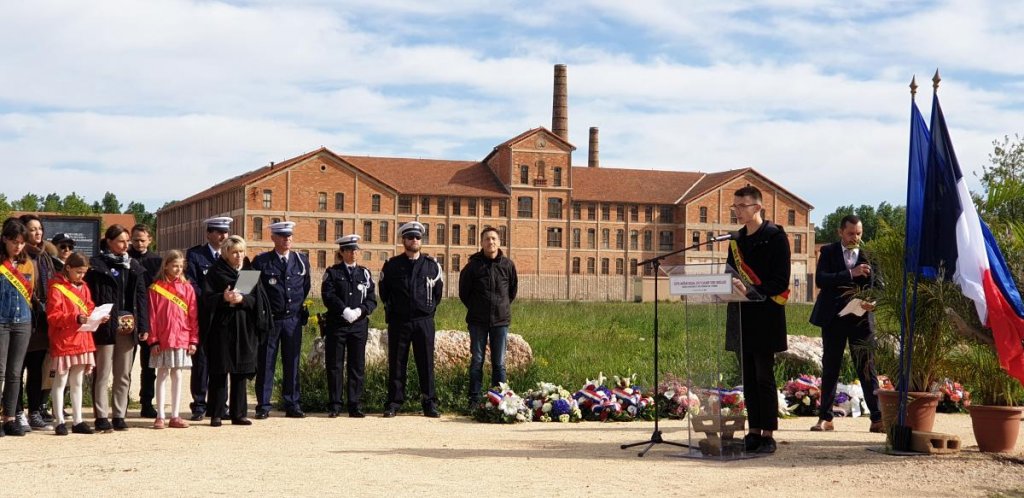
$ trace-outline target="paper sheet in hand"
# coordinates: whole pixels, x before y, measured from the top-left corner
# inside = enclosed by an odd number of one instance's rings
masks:
[[[91,314],[87,319],[86,323],[81,325],[77,330],[79,332],[93,332],[97,330],[103,318],[110,315],[112,309],[113,303],[108,303],[95,308]]]
[[[853,298],[838,314],[838,316],[845,316],[849,314],[853,314],[859,317],[863,316],[866,312],[862,305],[864,302],[863,300],[858,298]]]
[[[258,282],[261,272],[256,270],[243,270],[239,272],[239,277],[232,289],[243,294],[250,294]]]

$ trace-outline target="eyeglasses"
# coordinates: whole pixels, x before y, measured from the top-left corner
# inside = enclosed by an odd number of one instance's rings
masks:
[[[57,246],[58,249],[63,251],[64,250],[73,250],[74,248],[74,246],[65,244],[61,244]]]
[[[410,240],[414,239],[415,240],[421,240],[422,238],[421,236],[415,235],[406,235],[402,237],[405,239]]]
[[[737,210],[754,206],[758,206],[760,204],[754,203],[741,203],[739,204],[733,204],[729,207],[734,210]]]

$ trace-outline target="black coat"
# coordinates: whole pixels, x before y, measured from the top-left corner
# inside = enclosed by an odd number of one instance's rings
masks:
[[[255,374],[257,365],[257,356],[260,340],[266,337],[273,324],[268,301],[261,284],[257,284],[252,292],[243,296],[243,301],[237,305],[231,305],[223,300],[223,292],[237,281],[239,273],[222,259],[218,259],[209,270],[206,276],[201,300],[204,304],[200,312],[200,322],[205,324],[206,336],[201,338],[207,359],[210,373]]]
[[[517,296],[518,282],[516,268],[513,262],[502,254],[501,249],[493,260],[484,255],[482,251],[472,255],[460,274],[459,285],[459,298],[467,308],[466,323],[485,327],[508,326],[511,321],[511,304]]]
[[[873,279],[869,276],[852,277],[851,272],[847,269],[843,254],[844,249],[840,241],[822,247],[816,268],[815,283],[820,290],[810,317],[810,323],[820,327],[825,327],[835,320],[850,320],[856,322],[859,326],[866,327],[873,333],[875,329],[875,318],[873,312],[867,312],[862,318],[852,314],[844,317],[838,317],[838,313],[847,305],[858,288],[868,287],[874,284]],[[862,249],[858,252],[857,265],[868,263]]]
[[[122,266],[114,265],[102,254],[90,258],[90,267],[85,276],[85,280],[90,290],[93,302],[98,306],[113,302],[110,321],[100,325],[93,335],[95,345],[110,345],[115,343],[118,316],[123,312],[134,314],[136,329],[134,333],[136,340],[139,333],[149,333],[148,297],[145,270],[138,261],[131,259],[127,270]]]
[[[432,257],[421,255],[415,260],[411,260],[403,253],[388,260],[382,267],[378,290],[379,295],[385,306],[386,322],[391,323],[401,323],[413,320],[433,317],[437,306],[442,297],[443,289],[442,271],[440,265]]]
[[[753,352],[781,352],[787,349],[787,327],[784,303],[789,291],[791,256],[788,238],[782,228],[768,221],[764,221],[759,229],[748,237],[746,227],[740,229],[738,238],[730,242],[730,253],[727,261],[730,266],[743,273],[743,268],[738,266],[733,252],[734,248],[740,253],[747,275],[760,283],[746,282],[747,286],[763,296],[765,300],[740,303],[729,303],[727,317],[727,350],[739,351],[740,328],[742,333],[743,350]]]
[[[133,248],[129,248],[128,253],[131,258],[137,260],[143,267],[146,271],[146,284],[147,288],[156,280],[160,273],[162,262],[162,258],[151,251],[147,251],[145,254],[141,254]]]
[[[342,331],[354,328],[362,330],[366,328],[369,315],[377,308],[376,288],[369,270],[362,266],[356,265],[354,281],[350,276],[345,263],[339,263],[329,268],[325,273],[321,287],[321,296],[327,309],[325,329],[328,333]],[[345,308],[362,309],[362,315],[354,323],[349,323],[341,316]]]

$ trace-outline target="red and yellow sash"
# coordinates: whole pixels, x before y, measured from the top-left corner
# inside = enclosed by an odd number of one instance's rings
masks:
[[[32,285],[13,265],[9,259],[4,261],[0,268],[0,273],[15,287],[25,300],[28,305],[31,306]]]
[[[150,287],[150,289],[167,299],[179,307],[188,316],[188,305],[181,296],[178,295],[174,292],[173,287],[164,287],[170,283],[161,284],[166,280],[161,279],[154,282]]]
[[[90,313],[86,304],[83,299],[62,284],[56,283],[52,285],[78,307],[82,314],[89,315]]]
[[[740,251],[736,240],[730,240],[730,247],[732,254],[737,265],[736,269],[745,285],[761,285],[762,282],[750,266],[746,264]],[[786,305],[790,291],[788,288],[780,294],[774,296],[770,296],[770,299],[780,305]]]

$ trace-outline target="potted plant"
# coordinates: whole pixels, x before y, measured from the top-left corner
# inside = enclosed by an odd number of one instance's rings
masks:
[[[991,342],[969,344],[957,349],[952,356],[952,366],[957,375],[961,377],[965,386],[971,388],[972,404],[968,408],[972,421],[973,432],[981,452],[1008,452],[1015,448],[1020,429],[1024,400],[1024,388],[1018,380],[1008,375],[1001,367]]]

